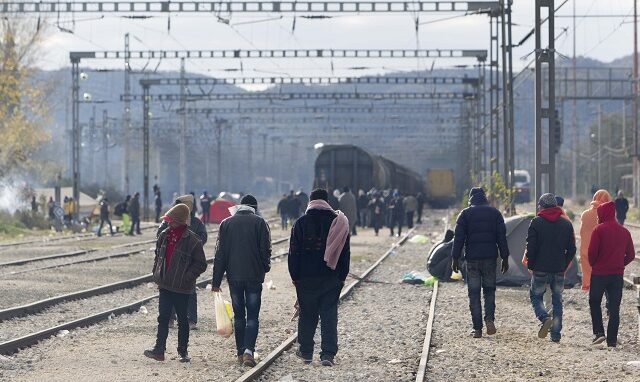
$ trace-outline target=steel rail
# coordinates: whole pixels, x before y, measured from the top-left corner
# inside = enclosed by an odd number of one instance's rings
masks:
[[[69,262],[61,264],[56,264],[52,265],[20,270],[15,271],[11,271],[1,274],[0,273],[0,278],[5,277],[45,270],[52,269],[74,265],[81,264],[97,262],[113,259],[127,257],[144,252],[145,252],[145,249],[135,249],[127,251],[114,254],[110,254],[98,257]]]
[[[245,382],[252,381],[259,377],[280,355],[294,344],[297,339],[297,332],[286,339],[254,367],[235,380],[235,382]],[[396,243],[392,244],[390,248],[372,265],[367,269],[353,282],[343,289],[339,297],[339,301],[343,300],[383,262],[393,251],[405,243],[416,228],[412,228]]]
[[[61,259],[62,258],[79,256],[98,251],[103,250],[123,248],[154,243],[156,242],[156,239],[147,239],[149,240],[138,241],[129,243],[119,244],[104,248],[92,248],[81,250],[31,258],[16,260],[3,263],[0,263],[0,267],[5,266],[18,266],[33,262]],[[115,256],[115,255],[110,255],[99,258],[94,258],[94,260],[84,260],[77,262],[72,262],[63,264],[56,266],[38,268],[34,270],[39,270],[53,268],[67,265],[71,265],[79,263],[88,262],[104,259]],[[277,217],[265,220],[269,223],[276,221]],[[217,233],[219,229],[215,228],[207,232],[209,233]],[[9,274],[16,274],[16,272],[8,272],[10,273],[1,274],[0,277]],[[147,228],[158,228],[153,226]],[[136,252],[127,252],[131,254]],[[116,256],[117,257],[121,257],[125,255]]]
[[[438,293],[439,286],[439,282],[436,280],[432,291],[429,311],[429,315],[426,330],[425,339],[423,345],[422,352],[416,377],[416,382],[426,382],[426,371],[429,358],[432,334],[433,330],[433,326],[435,314],[435,310]]]
[[[5,355],[9,355],[37,343],[42,340],[50,337],[63,330],[69,330],[92,325],[118,315],[132,313],[139,309],[143,305],[152,300],[159,297],[159,294],[155,294],[129,304],[124,305],[82,318],[51,327],[34,333],[0,343],[0,354]],[[207,278],[196,283],[196,286],[203,287],[212,282]],[[289,238],[273,240],[272,244],[281,243]],[[279,254],[274,257],[282,256],[287,254]]]
[[[19,306],[12,307],[0,310],[0,322],[2,321],[36,313],[52,306],[65,302],[91,297],[108,293],[118,290],[130,288],[146,282],[152,281],[152,274],[150,273],[141,276],[79,291],[69,293],[34,302]],[[271,245],[277,245],[289,240],[289,237],[272,240]],[[213,262],[213,257],[207,258],[207,263]],[[283,255],[277,255],[271,258],[281,257]]]

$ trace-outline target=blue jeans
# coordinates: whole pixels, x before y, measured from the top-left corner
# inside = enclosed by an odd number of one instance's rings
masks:
[[[262,282],[236,281],[229,281],[229,287],[234,315],[234,326],[237,355],[242,355],[246,349],[255,352],[255,345],[258,334],[259,324],[259,315],[261,303]]]
[[[473,326],[473,330],[482,330],[483,324],[481,297],[481,288],[484,296],[484,321],[494,321],[495,307],[496,273],[497,259],[493,259],[471,260],[466,260],[467,276],[467,282],[469,301],[469,305],[471,313]]]
[[[550,316],[545,308],[543,298],[547,283],[550,287],[552,296],[552,304],[553,324],[551,328],[551,338],[558,340],[561,338],[562,321],[563,310],[562,297],[564,286],[564,272],[554,273],[538,272],[534,271],[532,277],[530,292],[530,300],[536,316],[541,322]]]

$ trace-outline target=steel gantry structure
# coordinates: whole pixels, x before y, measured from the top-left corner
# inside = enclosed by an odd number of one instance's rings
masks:
[[[472,12],[477,13],[486,12],[498,6],[496,1],[461,1],[457,0],[449,1],[399,1],[395,0],[387,1],[290,1],[241,1],[231,2],[209,1],[63,1],[6,1],[0,4],[0,13],[85,13],[118,14],[205,13],[317,13],[394,13],[437,12]]]
[[[130,124],[130,102],[138,96],[130,96],[129,74],[131,60],[156,58],[161,59],[181,59],[181,71],[182,79],[177,82],[185,81],[184,58],[199,59],[234,59],[243,58],[247,59],[276,58],[286,59],[295,58],[335,58],[358,59],[365,58],[386,59],[432,57],[449,58],[474,58],[481,62],[486,59],[487,51],[474,49],[322,49],[274,50],[255,49],[251,50],[177,50],[165,51],[159,50],[133,51],[128,49],[128,35],[125,39],[125,51],[103,51],[71,52],[70,57],[72,64],[72,81],[78,85],[74,89],[79,90],[79,65],[82,59],[125,59],[125,93],[122,98],[125,105],[125,124]],[[80,175],[79,170],[79,159],[80,141],[79,136],[73,135],[72,147],[77,148],[78,155],[73,156],[74,166],[73,185],[74,189],[79,194]],[[79,95],[79,91],[75,91],[72,95],[73,121],[72,130],[79,129]],[[148,164],[147,162],[145,177],[142,184],[146,184],[144,193],[145,215],[148,207]],[[181,90],[175,99],[183,103],[186,99],[185,85],[179,85]],[[183,143],[179,146],[184,154],[180,156],[181,168],[186,164],[186,150]],[[143,153],[143,164],[148,158],[148,147]],[[184,188],[186,180],[181,177],[180,188]],[[185,122],[183,118],[181,124],[185,130]],[[125,168],[125,183],[128,178]],[[143,135],[145,130],[143,119]],[[128,146],[128,138],[124,144]],[[127,136],[129,129],[125,129]],[[284,84],[286,80],[279,81]]]

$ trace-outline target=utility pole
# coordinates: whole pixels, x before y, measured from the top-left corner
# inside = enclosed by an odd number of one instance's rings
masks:
[[[108,121],[108,113],[107,109],[103,109],[102,122],[102,126],[103,132],[102,130],[103,148],[102,146],[103,152],[103,166],[105,179],[105,185],[108,187],[110,184],[110,169],[108,163],[109,136]]]
[[[577,120],[577,93],[576,70],[577,66],[576,49],[576,36],[577,32],[576,27],[576,4],[577,0],[573,0],[573,46],[572,69],[573,88],[572,111],[572,157],[571,180],[571,196],[575,201],[577,197],[577,168],[579,145],[578,141]]]
[[[598,104],[598,108],[597,115],[598,113],[597,124],[597,160],[598,164],[597,169],[597,185],[598,189],[603,188],[602,183],[601,172],[602,174],[601,165],[602,160],[601,139],[602,117],[602,113],[601,104]]]
[[[129,172],[128,168],[130,160],[130,146],[129,144],[131,132],[131,91],[130,76],[131,72],[130,61],[130,56],[129,33],[125,33],[124,61],[124,115],[123,119],[124,141],[124,159],[122,163],[122,170],[123,188],[126,195],[130,195],[130,187]]]
[[[73,213],[74,216],[77,220],[80,203],[80,193],[79,189],[80,185],[80,157],[81,135],[81,129],[79,121],[79,106],[80,102],[79,97],[79,81],[80,73],[79,68],[80,58],[76,57],[71,57],[72,71],[72,151],[73,195],[76,207]]]
[[[179,190],[180,194],[186,194],[186,178],[187,174],[186,155],[186,146],[187,124],[186,118],[187,114],[183,112],[181,114],[180,124],[181,132],[179,138],[179,166],[180,170],[179,179]],[[186,92],[185,59],[181,57],[180,78],[180,108],[184,111],[186,108]]]
[[[555,193],[555,151],[556,145],[554,132],[556,123],[555,100],[555,29],[554,0],[535,0],[535,130],[535,200],[539,199],[543,192]],[[547,48],[542,47],[542,23],[541,10],[547,8],[548,18]],[[543,63],[548,67],[548,101],[546,106],[543,101]],[[545,118],[547,120],[548,132],[548,149],[543,151],[543,127]],[[547,175],[547,187],[543,190],[543,175]]]
[[[91,180],[92,184],[96,184],[96,170],[95,151],[96,113],[96,108],[95,103],[92,107],[92,116],[90,120],[89,129],[89,135],[87,151],[89,153],[88,158],[89,163],[88,167],[92,173],[91,176]]]
[[[215,124],[216,150],[216,164],[217,168],[216,173],[216,189],[220,191],[224,191],[222,183],[222,145],[221,147],[222,133],[223,121],[216,118],[215,120]]]
[[[143,84],[143,194],[144,202],[143,217],[144,221],[148,221],[149,203],[149,141],[150,119],[151,115],[150,108],[150,86],[147,84]],[[185,168],[181,168],[182,173]]]
[[[634,43],[633,52],[633,119],[634,141],[634,146],[632,166],[633,176],[633,200],[636,207],[640,206],[640,179],[638,157],[639,154],[638,149],[639,142],[638,141],[638,66],[638,38],[637,34],[638,30],[637,21],[637,0],[634,0],[634,12],[633,45]]]

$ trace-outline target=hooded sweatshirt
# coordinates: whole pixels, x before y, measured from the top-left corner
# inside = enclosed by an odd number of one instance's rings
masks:
[[[583,212],[581,216],[581,220],[580,237],[581,241],[580,246],[580,260],[582,271],[582,290],[588,290],[590,286],[591,267],[588,260],[588,251],[592,233],[598,223],[597,208],[602,204],[611,201],[611,195],[605,190],[598,190],[593,197],[590,208]]]
[[[575,255],[576,249],[572,223],[561,217],[564,211],[559,207],[543,208],[531,222],[528,230],[527,241],[527,255],[528,261],[527,265],[530,270],[537,272],[559,273],[564,272]]]
[[[625,266],[632,262],[635,257],[634,245],[629,231],[618,223],[615,219],[615,205],[612,201],[599,206],[597,211],[599,223],[594,230],[591,239],[588,251],[588,260],[592,268],[592,275],[623,275]]]

